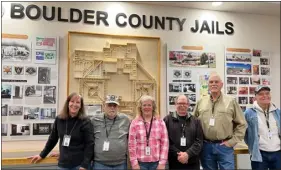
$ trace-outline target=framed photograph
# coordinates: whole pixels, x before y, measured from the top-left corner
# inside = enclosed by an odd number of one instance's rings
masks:
[[[238,94],[241,95],[248,95],[248,87],[244,86],[243,87],[239,87],[238,90]]]
[[[195,103],[196,101],[196,94],[185,94],[188,98],[190,103]]]
[[[176,104],[175,101],[176,96],[169,96],[169,105],[175,105]]]
[[[13,85],[12,95],[13,99],[22,99],[23,97],[23,85]]]
[[[1,104],[1,116],[7,116],[8,112],[8,104]]]
[[[30,62],[31,60],[31,42],[27,40],[23,39],[20,39],[2,38],[2,54],[1,52],[2,61],[6,62],[15,61],[22,62],[26,61]]]
[[[169,83],[169,92],[178,92],[176,93],[182,92],[182,83]]]
[[[235,85],[238,84],[238,78],[236,77],[227,77],[227,84],[231,84]]]
[[[102,112],[102,105],[100,104],[97,104],[93,105],[85,105],[85,110],[88,116],[91,117],[95,115],[101,114]]]
[[[23,106],[9,106],[8,110],[9,108],[9,116],[22,116],[23,114]]]
[[[186,93],[196,93],[196,84],[192,83],[186,83],[188,84],[183,84],[183,92]]]
[[[227,86],[227,94],[234,95],[238,94],[237,93],[237,87],[235,86]]]
[[[50,78],[51,76],[51,68],[49,67],[38,67],[38,84],[50,84],[51,82]]]
[[[1,98],[4,99],[11,99],[12,89],[12,85],[8,85],[2,84],[1,89]]]
[[[255,95],[255,88],[257,87],[249,87],[249,94],[251,95]]]
[[[192,103],[191,102],[190,106],[189,106],[187,111],[190,113],[192,113],[194,109],[196,104]]]
[[[239,84],[248,85],[249,83],[249,77],[239,77]]]
[[[8,132],[8,124],[1,124],[1,136],[7,136]]]
[[[248,104],[248,97],[238,97],[238,103],[241,104]]]
[[[251,62],[251,54],[249,53],[226,53],[226,61],[237,62]]]
[[[253,65],[253,75],[259,75],[259,65]]]
[[[56,112],[56,108],[41,108],[40,113],[40,119],[55,119],[56,115],[57,115]]]
[[[260,85],[261,83],[260,77],[258,76],[254,76],[250,77],[251,86],[252,85]]]
[[[11,126],[11,132],[10,136],[30,136],[30,123],[22,124],[15,124],[14,123],[10,124]]]
[[[38,107],[24,107],[24,120],[31,119],[39,119],[40,112],[40,108]]]
[[[44,86],[44,90],[43,94],[44,92],[43,99],[43,103],[46,104],[56,104],[56,86]]]
[[[53,123],[34,123],[33,126],[33,135],[49,135],[51,133],[52,129]]]
[[[253,56],[257,57],[261,57],[262,51],[261,50],[253,49]]]
[[[252,73],[251,68],[251,64],[235,63],[228,63],[226,64],[227,70],[227,74],[230,75],[251,75]]]
[[[249,104],[253,104],[254,100],[255,102],[255,97],[249,97]]]
[[[261,67],[261,75],[270,76],[270,68],[268,67]]]
[[[42,95],[42,86],[40,85],[25,85],[25,97],[41,97]]]
[[[260,58],[260,64],[263,65],[270,65],[270,59],[268,58]]]

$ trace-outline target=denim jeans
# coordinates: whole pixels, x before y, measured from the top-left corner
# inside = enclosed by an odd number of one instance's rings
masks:
[[[217,170],[219,165],[219,169],[224,170],[234,169],[235,168],[234,161],[234,150],[232,147],[228,147],[224,145],[220,145],[220,143],[212,143],[204,142],[203,145],[203,149],[201,155],[201,163],[204,170]]]
[[[79,170],[80,166],[79,164],[79,166],[71,168],[68,168],[58,167],[58,170]]]
[[[260,150],[262,157],[263,162],[261,162],[251,161],[251,163],[252,169],[257,170],[265,170],[269,169],[273,170],[274,169],[278,170],[281,169],[281,151],[272,152],[268,152]]]
[[[156,162],[138,162],[141,170],[156,170],[157,167],[159,162],[158,161]]]
[[[127,163],[125,162],[121,164],[117,165],[112,165],[114,166],[110,165],[106,165],[99,163],[95,161],[94,162],[93,169],[96,170],[127,170]]]

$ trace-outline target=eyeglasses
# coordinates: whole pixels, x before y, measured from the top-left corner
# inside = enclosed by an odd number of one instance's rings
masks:
[[[188,105],[188,103],[176,103],[177,105],[184,106]]]

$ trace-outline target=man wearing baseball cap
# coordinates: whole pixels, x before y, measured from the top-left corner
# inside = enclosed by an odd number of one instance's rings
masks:
[[[98,115],[96,115],[92,118],[92,122],[94,126],[94,137],[95,141],[94,150],[93,169],[127,169],[127,152],[128,136],[130,121],[126,115],[122,113],[118,113],[119,97],[112,95],[107,95],[104,104],[104,112]]]
[[[270,87],[264,85],[256,86],[255,93],[255,100],[252,108],[247,109],[245,112],[245,117],[248,124],[245,137],[245,141],[248,146],[249,152],[251,156],[251,163],[252,169],[281,169],[281,161],[280,138],[280,109],[276,108],[276,106],[271,102]]]

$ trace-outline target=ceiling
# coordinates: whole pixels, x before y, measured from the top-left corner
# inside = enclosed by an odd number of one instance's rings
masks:
[[[280,17],[280,2],[229,2],[225,2],[224,1],[222,5],[216,7],[212,6],[212,2],[179,2],[181,1],[175,2],[156,2],[158,1],[152,2],[147,2],[144,1],[140,2],[134,2],[137,3],[155,5],[168,6],[179,7],[188,8],[199,9],[212,10],[228,12],[246,13],[251,14],[255,14],[268,15],[273,16]]]

